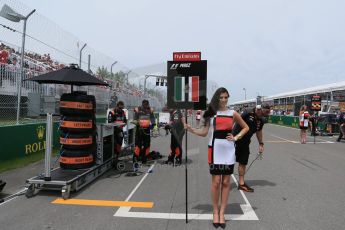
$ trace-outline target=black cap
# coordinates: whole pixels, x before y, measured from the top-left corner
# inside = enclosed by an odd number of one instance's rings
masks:
[[[267,103],[262,103],[261,108],[264,109],[271,109],[271,106]]]
[[[257,109],[271,109],[270,105],[267,103],[262,103],[261,105],[257,105],[256,108]]]

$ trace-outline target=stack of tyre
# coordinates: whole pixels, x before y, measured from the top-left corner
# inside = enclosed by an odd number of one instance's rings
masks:
[[[69,94],[63,94],[60,99],[60,112],[61,116],[60,127],[60,142],[61,146],[60,157],[60,167],[64,169],[82,169],[91,167],[95,161],[95,156],[97,148],[96,137],[96,124],[95,120],[96,102],[94,95],[88,95],[84,92],[77,91]]]

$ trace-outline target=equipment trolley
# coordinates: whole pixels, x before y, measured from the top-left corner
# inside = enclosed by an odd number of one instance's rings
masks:
[[[46,148],[45,157],[45,172],[38,176],[33,177],[27,180],[26,183],[27,190],[25,195],[29,198],[35,195],[37,190],[61,190],[63,200],[64,199],[69,199],[70,193],[79,190],[100,176],[113,167],[114,155],[114,145],[113,128],[118,124],[101,124],[97,125],[97,145],[96,164],[88,169],[74,170],[58,168],[51,170],[51,166],[52,134],[52,114],[47,114]],[[112,141],[111,154],[107,154],[105,159],[103,152],[103,138],[111,136]]]

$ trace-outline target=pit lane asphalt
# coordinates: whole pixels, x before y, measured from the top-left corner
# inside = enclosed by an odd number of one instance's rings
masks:
[[[248,200],[256,215],[259,220],[228,220],[226,229],[343,229],[345,222],[343,216],[345,208],[345,186],[343,182],[345,173],[345,143],[335,142],[336,137],[318,137],[313,145],[313,138],[309,136],[307,145],[300,144],[298,140],[299,130],[285,127],[270,125],[265,125],[264,130],[265,152],[262,160],[255,162],[246,176],[247,183],[255,189],[254,193],[245,193],[245,197],[237,190],[235,182],[231,178],[231,190],[226,214],[237,216],[249,217],[241,207]],[[210,220],[200,220],[193,217],[187,225],[184,219],[148,218],[113,216],[119,211],[120,207],[84,206],[55,204],[51,202],[60,197],[60,193],[53,191],[41,191],[35,197],[28,199],[23,195],[0,205],[0,229],[84,229],[203,229],[214,229]],[[155,162],[151,173],[145,174],[150,166],[143,166],[140,170],[144,173],[139,176],[127,177],[125,173],[121,174],[114,170],[109,171],[103,176],[77,193],[73,193],[71,198],[78,199],[125,201],[144,176],[147,175],[128,201],[147,202],[154,202],[153,208],[132,208],[126,213],[147,213],[164,216],[165,213],[185,214],[185,166],[175,167],[160,164],[165,158]],[[210,177],[207,166],[207,138],[201,138],[188,134],[189,157],[188,166],[188,201],[189,213],[203,215],[212,213],[212,209],[210,197]],[[5,193],[12,193],[20,190],[26,179],[43,171],[43,163],[37,163],[21,169],[1,174],[1,178],[8,182],[9,187],[5,187]],[[152,139],[152,150],[160,151],[163,155],[167,156],[170,142],[170,136],[162,136]],[[252,153],[249,162],[255,158],[258,146],[254,136],[251,146]],[[10,183],[11,177],[15,178],[16,182]]]

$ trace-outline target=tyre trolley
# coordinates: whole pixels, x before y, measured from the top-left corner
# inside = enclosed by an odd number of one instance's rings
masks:
[[[47,114],[46,143],[45,160],[44,173],[26,180],[26,186],[27,190],[25,195],[29,198],[35,195],[38,190],[60,190],[63,199],[68,199],[71,192],[76,192],[100,176],[113,167],[114,157],[114,126],[118,126],[118,124],[97,124],[97,145],[96,164],[90,168],[84,169],[74,170],[58,168],[51,170],[52,136],[53,138],[52,119],[52,114]],[[111,136],[111,155],[107,154],[106,158],[104,154],[104,138],[108,137]],[[127,135],[127,144],[124,147],[132,148],[132,143],[128,143],[129,135]],[[127,134],[131,133],[127,131]]]

